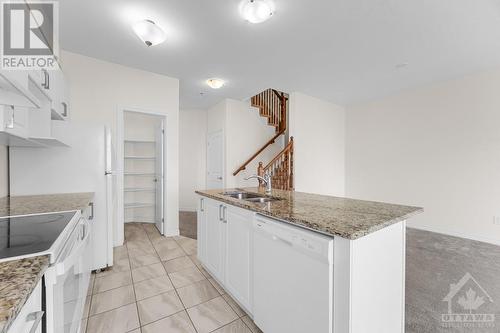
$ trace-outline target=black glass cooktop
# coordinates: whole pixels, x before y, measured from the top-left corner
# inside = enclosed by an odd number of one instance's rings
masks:
[[[41,252],[49,250],[58,237],[75,214],[75,212],[67,212],[63,213],[59,213],[36,215],[5,218],[0,218],[0,259],[27,255]]]

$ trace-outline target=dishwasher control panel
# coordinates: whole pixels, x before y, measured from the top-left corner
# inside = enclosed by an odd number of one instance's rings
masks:
[[[328,236],[319,234],[294,225],[269,218],[257,214],[254,223],[254,228],[256,232],[261,232],[267,234],[271,239],[282,242],[301,250],[309,253],[309,254],[329,259],[330,254],[332,254],[333,242],[333,238]]]

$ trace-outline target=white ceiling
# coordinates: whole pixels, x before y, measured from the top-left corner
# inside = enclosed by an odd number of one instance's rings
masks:
[[[70,51],[179,78],[181,108],[203,108],[213,105],[223,98],[244,99],[270,86],[286,92],[299,91],[344,105],[370,100],[407,88],[456,77],[479,70],[500,66],[500,0],[275,0],[276,12],[272,19],[254,26],[242,20],[238,12],[239,0],[60,0],[60,25],[61,47]],[[163,44],[149,48],[142,44],[131,30],[131,23],[141,19],[151,19],[166,30],[169,39]],[[227,80],[227,86],[213,91],[204,84],[205,79],[216,76]],[[405,67],[397,68],[400,63],[409,63]]]

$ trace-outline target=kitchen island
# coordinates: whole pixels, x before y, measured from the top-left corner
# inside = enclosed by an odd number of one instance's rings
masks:
[[[294,332],[304,331],[322,333],[404,332],[405,242],[406,219],[423,211],[423,208],[289,191],[274,190],[269,195],[257,188],[196,191],[200,196],[198,215],[198,256],[205,267],[253,318],[256,323],[265,333]]]

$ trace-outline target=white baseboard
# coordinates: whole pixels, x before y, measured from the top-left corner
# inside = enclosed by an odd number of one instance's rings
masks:
[[[410,228],[427,231],[446,235],[461,238],[488,243],[494,245],[500,246],[500,239],[498,239],[482,236],[483,235],[465,234],[460,232],[448,230],[440,228],[424,226],[407,226]]]

